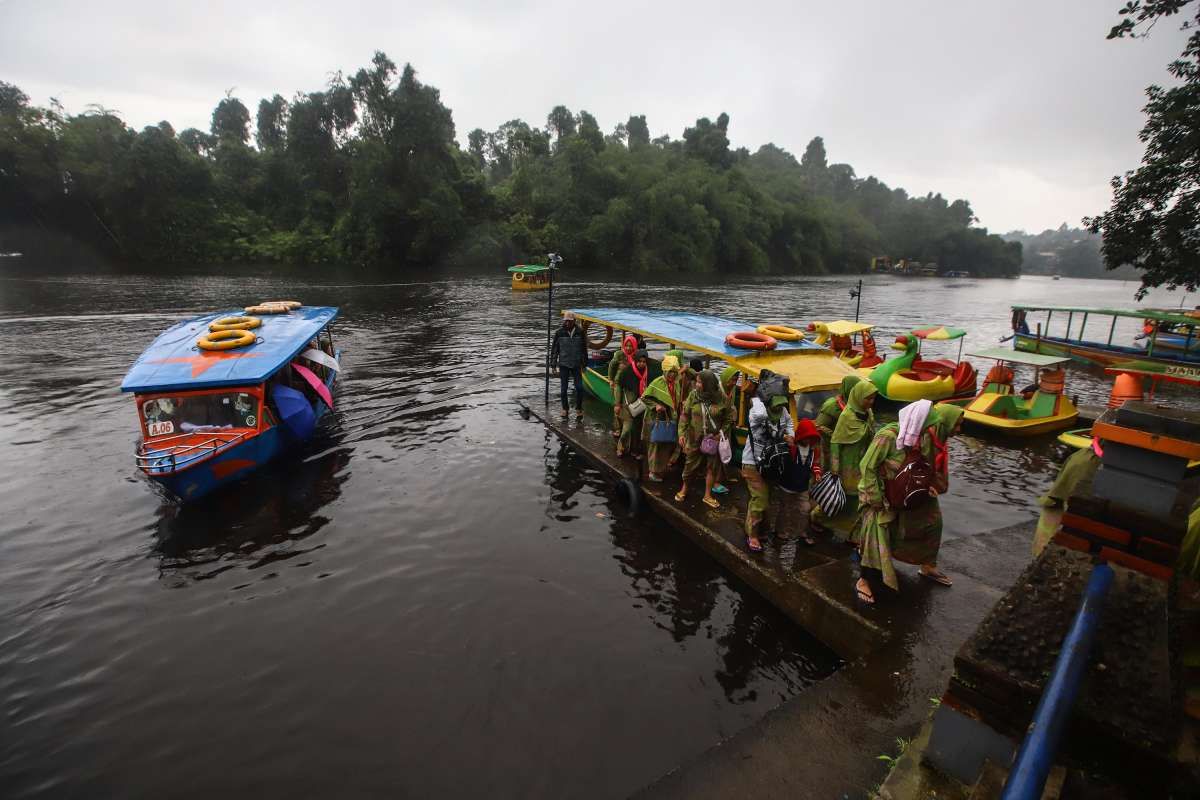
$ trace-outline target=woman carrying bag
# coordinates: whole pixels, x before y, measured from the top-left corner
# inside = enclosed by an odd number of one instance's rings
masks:
[[[679,412],[683,401],[678,383],[680,367],[677,357],[668,355],[662,361],[663,375],[650,382],[642,394],[641,398],[646,407],[642,433],[643,441],[647,448],[647,480],[660,483],[677,449]]]
[[[828,509],[822,507],[816,521],[823,527],[832,527],[832,519],[842,513],[851,513],[857,509],[856,491],[860,478],[859,464],[875,433],[875,423],[872,409],[878,390],[871,382],[863,380],[853,386],[848,395],[846,406],[840,413],[830,441],[829,472],[824,476],[822,486],[814,487],[813,498],[823,497],[829,490],[827,484],[835,480],[840,484],[838,493],[843,499],[842,507],[830,514]]]
[[[860,557],[860,577],[854,586],[860,601],[870,605],[875,603],[874,590],[880,582],[894,590],[900,588],[892,559],[920,566],[920,576],[948,587],[952,581],[936,567],[942,532],[942,516],[937,498],[948,490],[948,440],[961,429],[963,409],[945,404],[933,409],[928,400],[922,400],[901,409],[899,422],[883,426],[874,438],[861,462],[862,477],[858,487],[860,513],[851,539],[858,545]]]
[[[796,426],[794,441],[777,484],[778,491],[772,491],[766,521],[767,527],[775,532],[781,539],[788,539],[798,536],[808,547],[817,544],[811,535],[809,518],[810,506],[809,488],[815,475],[820,475],[820,435],[812,420],[801,419]]]
[[[713,488],[717,481],[722,463],[719,453],[722,437],[728,449],[732,422],[732,415],[716,374],[709,370],[703,370],[698,373],[696,386],[686,399],[680,419],[679,434],[679,444],[685,456],[681,490],[675,495],[676,502],[683,502],[686,498],[689,480],[703,467],[705,476],[705,490],[702,502],[711,508],[719,508],[720,504],[713,495]]]
[[[766,465],[768,451],[777,449],[780,442],[793,443],[793,425],[787,395],[777,394],[769,397],[769,405],[757,396],[753,397],[748,417],[748,437],[742,456],[742,475],[746,482],[750,497],[745,520],[746,543],[749,550],[756,553],[763,550],[759,537],[759,528],[770,505],[771,494],[763,469]]]
[[[625,363],[621,364],[617,371],[614,389],[615,409],[621,420],[621,429],[615,454],[619,457],[633,454],[634,445],[640,438],[640,428],[644,407],[639,398],[647,386],[648,368],[648,358],[645,350],[635,350],[632,355],[625,354]]]

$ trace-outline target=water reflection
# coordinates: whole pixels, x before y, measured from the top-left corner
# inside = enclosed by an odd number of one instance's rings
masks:
[[[610,496],[604,516],[610,520],[609,534],[614,548],[612,555],[627,583],[632,607],[646,613],[653,625],[680,647],[698,635],[713,642],[718,658],[711,675],[731,705],[781,701],[837,670],[841,663],[838,657],[752,592],[732,591],[727,578],[716,564],[685,537],[651,514],[631,518],[622,501]],[[611,496],[611,488],[603,477],[570,447],[554,437],[545,450],[546,482],[553,490],[546,502],[546,516],[557,522],[569,522],[580,517],[578,496],[598,489]],[[769,690],[767,699],[760,696],[761,690]]]
[[[337,499],[350,475],[348,468],[353,450],[340,448],[307,458],[299,454],[267,466],[229,488],[188,504],[163,502],[154,531],[155,543],[150,555],[158,560],[160,580],[179,588],[188,583],[209,580],[234,568],[252,572],[311,555],[327,545],[322,541],[303,545],[331,521],[320,511]],[[307,558],[293,566],[311,566],[312,560]],[[274,576],[274,571],[260,576],[259,580]],[[231,587],[240,590],[247,583]]]

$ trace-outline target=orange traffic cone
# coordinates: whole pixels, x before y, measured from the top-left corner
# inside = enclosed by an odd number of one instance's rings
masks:
[[[1118,408],[1128,400],[1143,400],[1141,379],[1134,375],[1122,372],[1116,375],[1108,403],[1108,408]]]

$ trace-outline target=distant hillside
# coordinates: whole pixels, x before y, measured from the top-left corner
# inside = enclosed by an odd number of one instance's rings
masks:
[[[1060,227],[1033,234],[1018,230],[1000,235],[1005,241],[1020,242],[1023,247],[1023,257],[1022,270],[1023,274],[1046,275],[1058,274],[1073,277],[1130,280],[1140,280],[1140,272],[1132,266],[1123,266],[1115,270],[1105,270],[1100,252],[1100,237],[1083,229],[1068,227],[1065,221]]]

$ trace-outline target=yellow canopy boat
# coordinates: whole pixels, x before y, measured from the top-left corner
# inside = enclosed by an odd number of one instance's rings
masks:
[[[1071,359],[996,348],[992,348],[967,354],[979,358],[994,359],[997,363],[985,377],[983,388],[976,397],[946,402],[965,408],[965,422],[985,427],[1013,436],[1031,436],[1071,427],[1078,417],[1078,409],[1065,392],[1064,371],[1059,367]],[[1036,389],[1027,393],[1016,393],[1013,388],[1013,372],[1009,364],[1032,366],[1036,371]]]
[[[528,291],[545,290],[549,288],[551,276],[551,268],[543,265],[516,265],[508,268],[511,278],[513,291]]]

